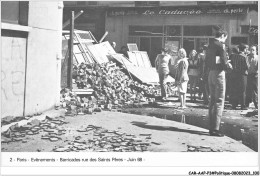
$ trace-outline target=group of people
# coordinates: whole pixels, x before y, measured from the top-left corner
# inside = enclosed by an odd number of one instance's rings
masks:
[[[238,46],[234,48],[233,47],[232,53],[229,57],[230,62],[233,68],[228,74],[229,78],[228,77],[229,89],[228,93],[229,97],[229,101],[232,105],[232,109],[236,109],[239,103],[241,106],[241,110],[246,110],[249,106],[250,103],[253,102],[256,109],[258,109],[257,93],[258,87],[258,56],[256,50],[256,46],[253,46],[249,47],[248,45],[242,44]]]
[[[257,100],[258,80],[258,56],[256,50],[256,46],[250,46],[250,53],[247,52],[249,48],[245,44],[241,44],[237,47],[234,48],[232,54],[228,55],[226,48],[225,42],[227,38],[227,32],[223,30],[216,31],[215,37],[209,44],[200,48],[198,52],[196,50],[192,50],[188,57],[184,48],[179,49],[176,60],[172,59],[171,55],[169,55],[170,51],[166,49],[161,49],[161,54],[158,54],[155,61],[155,66],[159,76],[162,100],[167,99],[167,78],[169,75],[175,78],[176,85],[178,88],[180,103],[180,108],[184,109],[185,108],[187,88],[189,82],[189,88],[191,101],[195,103],[198,94],[199,99],[203,97],[204,103],[209,105],[209,134],[212,136],[217,136],[219,137],[224,136],[219,130],[221,120],[223,111],[226,94],[226,90],[228,87],[229,100],[235,110],[239,103],[241,104],[241,110],[247,109],[249,103],[254,102],[255,107],[258,108]],[[228,79],[225,78],[227,74]],[[169,65],[175,65],[172,67]]]

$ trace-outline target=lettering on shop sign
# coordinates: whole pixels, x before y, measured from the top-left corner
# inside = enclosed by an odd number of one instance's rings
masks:
[[[208,7],[210,8],[202,7],[195,7],[193,8],[152,8],[132,9],[112,9],[108,10],[108,16],[121,16],[140,15],[148,16],[173,15],[192,15],[211,14],[243,14],[248,13],[248,8],[246,7]]]
[[[151,10],[147,10],[142,14],[145,15],[155,15],[157,13],[159,15],[198,15],[202,13],[202,11],[200,10],[172,10],[174,11],[168,10],[161,10],[157,12]]]

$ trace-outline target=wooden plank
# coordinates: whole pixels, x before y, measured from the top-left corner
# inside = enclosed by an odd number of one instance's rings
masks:
[[[130,52],[134,51],[138,51],[138,48],[136,43],[127,43],[128,49]]]
[[[82,43],[80,36],[79,37],[77,32],[75,32],[76,39],[78,40],[79,44],[78,46],[81,51],[83,56],[85,60],[85,62],[90,63],[94,63],[93,59],[89,56],[89,52],[88,54],[86,50],[85,49],[85,48]]]
[[[76,93],[78,95],[89,95],[93,94],[93,91],[95,90],[91,89],[72,89],[72,92]]]
[[[135,53],[131,52],[128,52],[129,59],[135,66],[139,66],[137,61],[136,58]]]
[[[100,64],[109,62],[108,58],[107,57],[104,53],[103,49],[102,48],[99,44],[94,44],[96,45],[92,45],[86,46],[90,52],[93,56],[96,61],[96,62]]]
[[[131,61],[126,58],[123,54],[121,54],[117,53],[119,54],[114,54],[110,55],[111,57],[115,59],[123,65],[125,64],[126,65],[134,65]]]
[[[153,67],[152,66],[150,60],[146,51],[139,51],[142,57],[144,65],[144,67],[149,68]]]
[[[145,67],[144,64],[142,57],[140,52],[133,52],[135,53],[135,57],[139,67]]]
[[[116,54],[115,50],[114,49],[110,44],[108,41],[106,41],[99,44],[104,48],[104,50],[106,53],[106,55],[111,54]]]

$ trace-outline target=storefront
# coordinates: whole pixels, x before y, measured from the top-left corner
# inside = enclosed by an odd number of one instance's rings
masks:
[[[154,63],[155,58],[158,53],[160,48],[165,47],[171,48],[173,51],[177,51],[181,47],[185,48],[187,54],[193,49],[198,49],[205,44],[208,44],[210,40],[214,38],[215,31],[220,28],[225,29],[228,33],[227,45],[230,46],[236,45],[242,42],[249,44],[257,44],[257,40],[256,35],[257,31],[251,28],[257,29],[258,23],[257,17],[258,15],[257,5],[252,6],[246,5],[234,5],[230,6],[226,5],[224,6],[209,6],[173,7],[145,7],[139,8],[135,7],[131,8],[111,8],[107,10],[105,30],[109,32],[108,39],[110,41],[114,41],[117,43],[118,49],[128,43],[136,43],[139,49],[140,50],[148,52],[151,62]],[[249,26],[247,29],[243,26]]]

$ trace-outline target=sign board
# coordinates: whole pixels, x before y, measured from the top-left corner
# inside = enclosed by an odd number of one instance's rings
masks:
[[[237,6],[231,5],[233,6],[224,6],[204,7],[193,6],[191,7],[161,7],[157,8],[153,7],[148,8],[123,8],[125,9],[119,8],[109,9],[107,14],[109,17],[116,16],[130,16],[134,15],[149,16],[160,16],[165,15],[163,16],[182,15],[187,15],[185,16],[192,15],[197,15],[214,14],[218,14],[222,15],[225,14],[229,15],[244,14],[248,13],[249,8],[245,6]]]

